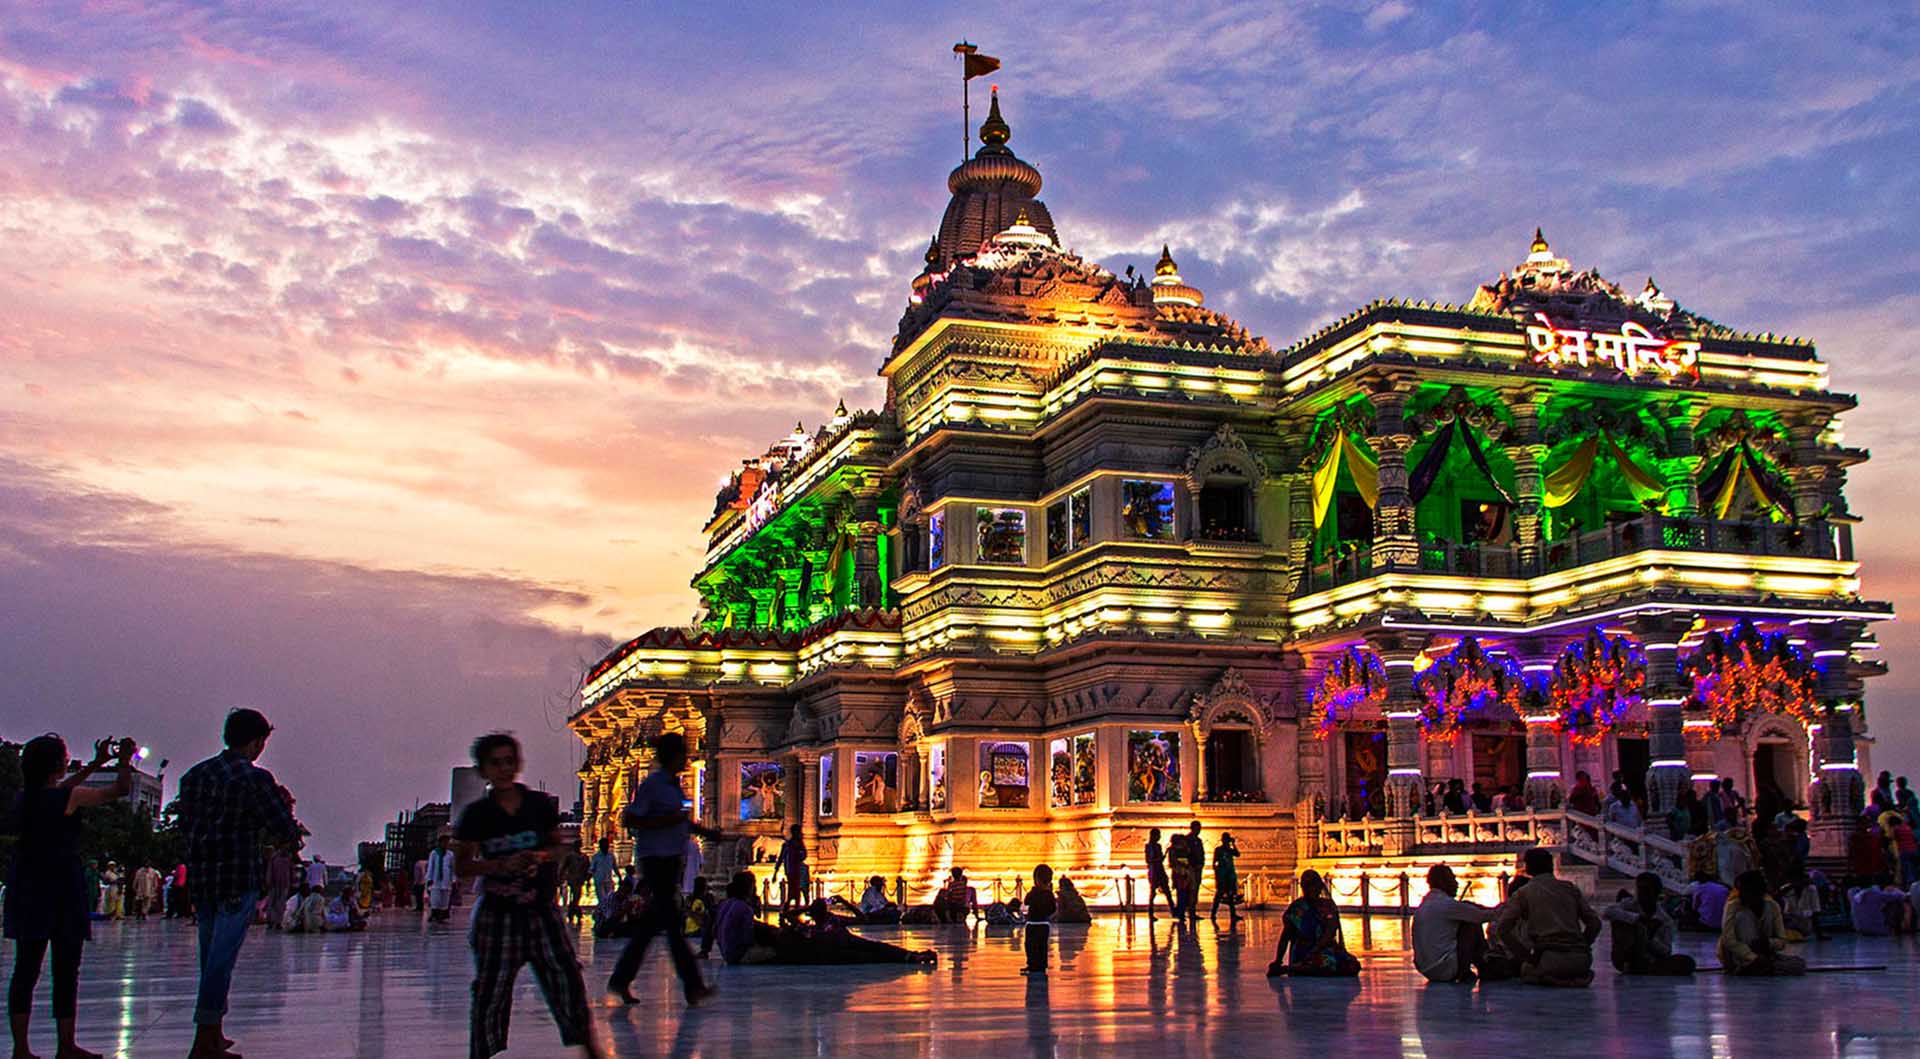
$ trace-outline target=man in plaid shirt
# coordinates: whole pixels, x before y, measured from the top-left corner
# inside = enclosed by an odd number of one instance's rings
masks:
[[[268,771],[254,765],[273,729],[262,714],[252,709],[235,709],[227,717],[224,729],[225,751],[192,767],[182,778],[179,799],[181,826],[186,838],[188,875],[198,916],[201,973],[195,1015],[196,1035],[189,1059],[223,1059],[234,1054],[222,1028],[233,970],[263,886],[263,852],[266,843],[297,843],[302,830],[291,814],[291,799]]]

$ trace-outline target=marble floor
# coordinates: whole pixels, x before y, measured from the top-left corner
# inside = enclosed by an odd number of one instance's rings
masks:
[[[1278,916],[1259,913],[1231,932],[1204,922],[1190,930],[1138,917],[1104,917],[1091,926],[1056,928],[1053,974],[1044,980],[1022,978],[1018,939],[1007,929],[926,926],[875,934],[940,952],[938,967],[783,968],[704,966],[721,991],[712,1005],[689,1012],[679,1000],[662,952],[649,953],[637,1007],[596,1006],[604,1038],[619,1055],[903,1056],[1223,1056],[1236,1055],[1545,1057],[1711,1056],[1715,1057],[1920,1056],[1920,946],[1912,939],[1841,938],[1804,949],[1815,965],[1887,964],[1886,971],[1813,974],[1802,980],[1625,979],[1604,970],[1589,991],[1556,991],[1505,983],[1477,988],[1426,985],[1411,968],[1394,921],[1375,921],[1359,981],[1268,980],[1263,973],[1278,935]],[[289,937],[256,930],[243,953],[227,1028],[250,1057],[455,1057],[465,1054],[468,959],[459,929],[424,929],[407,917],[382,917],[368,934]],[[157,922],[99,925],[82,971],[81,1044],[122,1056],[183,1056],[192,1032],[195,950],[190,927]],[[512,1056],[566,1055],[528,974],[515,1013]],[[603,985],[617,946],[581,944],[591,987]],[[53,1052],[44,978],[36,1004],[35,1047],[48,1059]],[[1684,948],[1711,964],[1712,937],[1688,934]],[[0,972],[12,970],[9,945]]]

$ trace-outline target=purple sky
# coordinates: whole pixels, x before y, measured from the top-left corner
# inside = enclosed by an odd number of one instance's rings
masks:
[[[278,4],[0,3],[0,607],[0,732],[133,733],[180,768],[210,751],[229,705],[259,705],[281,726],[268,755],[332,858],[400,808],[441,797],[472,733],[504,725],[527,737],[536,780],[570,791],[576,750],[559,725],[569,678],[616,636],[685,619],[715,481],[800,418],[816,425],[837,400],[878,405],[878,367],[960,151],[953,41],[968,36],[995,56],[1015,150],[1039,166],[1065,243],[1112,266],[1148,265],[1164,241],[1212,304],[1282,345],[1377,295],[1456,300],[1520,258],[1537,223],[1562,255],[1632,285],[1650,272],[1683,305],[1730,326],[1810,336],[1862,404],[1846,434],[1876,457],[1852,476],[1869,595],[1909,606],[1920,582],[1899,527],[1920,522],[1920,492],[1903,486],[1920,446],[1912,319],[1919,315],[1920,15],[1912,5],[1762,11],[1737,3],[1169,7],[968,5],[963,16],[784,4],[683,17],[672,4]],[[1920,770],[1920,721],[1906,715],[1920,681],[1902,660],[1919,641],[1898,624],[1882,628],[1893,675],[1871,688],[1879,763]]]

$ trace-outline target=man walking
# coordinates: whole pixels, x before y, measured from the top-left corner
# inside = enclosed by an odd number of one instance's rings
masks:
[[[616,884],[617,860],[610,850],[610,838],[602,837],[599,841],[597,851],[591,859],[589,867],[594,888],[596,921],[603,921],[612,914],[616,906]]]
[[[602,1054],[594,1043],[583,977],[564,919],[556,904],[557,874],[553,850],[561,844],[556,799],[516,782],[521,769],[520,746],[510,734],[498,732],[478,737],[471,751],[489,793],[463,810],[453,834],[459,845],[457,865],[460,876],[483,876],[482,897],[473,914],[470,938],[475,964],[470,1013],[470,1058],[487,1059],[507,1047],[515,980],[522,964],[530,964],[565,1045],[581,1047],[589,1058]]]
[[[686,766],[687,748],[683,735],[669,731],[654,739],[653,772],[639,785],[634,800],[623,813],[623,823],[632,831],[647,901],[638,931],[618,959],[609,980],[608,991],[630,1005],[639,1001],[629,990],[652,938],[665,932],[669,952],[689,1006],[698,1006],[714,992],[703,980],[685,935],[680,889],[682,858],[690,832],[718,841],[725,835],[689,820],[678,775]]]
[[[192,767],[182,778],[179,799],[181,827],[186,837],[187,869],[198,914],[200,976],[195,1011],[196,1034],[189,1059],[226,1059],[234,1055],[222,1029],[234,967],[264,884],[262,842],[297,844],[302,831],[272,774],[255,765],[273,728],[259,711],[242,708],[229,712],[223,734],[226,750]]]

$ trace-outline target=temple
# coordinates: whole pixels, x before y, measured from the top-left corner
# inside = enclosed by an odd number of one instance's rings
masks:
[[[698,624],[643,632],[591,667],[571,727],[585,743],[582,837],[627,846],[617,821],[658,731],[683,731],[696,749],[685,781],[702,820],[757,839],[708,854],[713,871],[751,863],[791,824],[804,828],[821,889],[850,895],[869,874],[899,879],[916,901],[953,865],[965,866],[986,898],[1048,861],[1098,904],[1145,900],[1142,846],[1151,827],[1234,833],[1251,898],[1283,893],[1309,863],[1338,878],[1404,871],[1439,853],[1489,875],[1511,864],[1516,845],[1547,844],[1596,872],[1654,870],[1683,886],[1686,851],[1665,833],[1665,815],[1682,789],[1721,776],[1809,815],[1817,854],[1836,855],[1862,802],[1870,733],[1863,681],[1881,671],[1870,627],[1891,609],[1863,597],[1844,480],[1868,454],[1843,442],[1840,421],[1856,400],[1833,391],[1810,341],[1735,331],[1682,308],[1650,279],[1638,293],[1568,264],[1537,231],[1525,258],[1457,305],[1382,299],[1280,349],[1205,304],[1166,247],[1149,274],[1111,271],[1064,248],[1034,165],[1015,155],[996,94],[976,154],[950,173],[950,198],[882,365],[886,405],[795,430],[731,472],[708,525]],[[1645,827],[1621,828],[1565,804],[1578,770],[1603,787],[1617,771],[1649,807]],[[1447,813],[1434,787],[1451,779],[1511,798],[1507,811]]]

